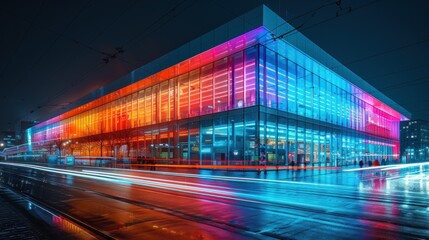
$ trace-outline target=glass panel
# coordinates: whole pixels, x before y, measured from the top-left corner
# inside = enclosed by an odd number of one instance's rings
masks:
[[[234,54],[231,58],[231,63],[230,63],[233,69],[232,72],[232,76],[233,82],[232,87],[230,90],[232,99],[232,103],[231,104],[232,108],[240,108],[244,107],[244,77],[243,56],[243,52],[238,52],[240,53]]]
[[[190,143],[189,141],[190,149],[190,164],[194,165],[196,164],[200,164],[201,166],[200,147],[200,134],[199,121],[189,122],[189,137]]]
[[[181,121],[179,123],[178,142],[179,156],[178,156],[180,160],[179,161],[180,164],[189,164],[189,162],[187,161],[189,158],[189,152],[188,137],[189,139],[188,130],[188,125],[187,121]]]
[[[319,166],[325,166],[326,164],[326,141],[331,137],[325,132],[325,128],[321,128],[319,138],[320,143],[319,152],[319,158],[318,156],[319,162]]]
[[[289,120],[288,133],[288,164],[293,166],[297,164],[296,159],[297,154],[296,135],[297,137],[296,128],[296,120]]]
[[[327,107],[327,99],[326,80],[321,78],[319,78],[319,84],[320,88],[319,93],[319,102],[320,120],[323,121],[327,121],[327,113],[326,115]]]
[[[169,135],[169,130],[167,125],[161,125],[159,128],[159,139],[157,139],[157,159],[156,163],[161,164],[165,164],[170,163],[164,159],[170,159],[170,154]]]
[[[300,167],[303,163],[304,165],[305,157],[305,124],[304,122],[298,121],[297,136],[297,163]]]
[[[298,115],[303,116],[305,116],[305,97],[306,99],[305,92],[305,73],[304,69],[300,66],[298,66],[297,69],[297,99]]]
[[[313,147],[311,151],[312,153],[312,166],[318,165],[319,164],[320,148],[320,132],[317,130],[313,130],[313,137],[312,135],[313,143]],[[314,127],[317,128],[317,126]]]
[[[257,52],[257,48],[253,47],[252,48],[246,49],[245,52],[245,106],[254,106],[256,102],[256,88],[255,90],[256,79],[255,74],[256,76],[256,64]]]
[[[152,142],[152,131],[149,129],[145,129],[144,134],[144,142],[143,157],[148,158],[155,157],[151,154],[153,154],[152,149],[153,151],[154,146]]]
[[[176,160],[181,158],[180,157],[179,150],[180,150],[179,139],[178,127],[176,122],[170,122],[169,127],[169,142],[170,154],[170,158],[174,159],[175,161],[172,163],[177,163]]]
[[[178,81],[179,87],[178,86],[179,96],[179,110],[178,115],[179,113],[178,119],[183,119],[188,117],[189,109],[189,79],[188,74],[184,74],[178,77]]]
[[[169,106],[170,110],[169,117],[170,115],[170,120],[174,120],[177,119],[178,106],[178,101],[176,101],[177,97],[177,91],[178,93],[177,86],[177,78],[175,78],[170,80],[169,95]]]
[[[266,68],[265,70],[266,63],[265,58],[266,60],[266,49],[264,46],[260,45],[259,50],[259,64],[258,68],[259,72],[258,80],[259,100],[259,104],[263,106],[266,106]]]
[[[169,81],[165,81],[160,84],[160,108],[161,108],[160,113],[160,121],[163,122],[169,121],[169,115],[170,111],[169,102]]]
[[[257,156],[256,147],[256,124],[257,114],[255,114],[257,110],[258,109],[252,108],[249,109],[245,109],[245,137],[246,141],[244,142],[245,146],[245,152],[244,156],[246,161],[245,162],[246,165],[254,165],[257,163],[252,164],[258,160]]]
[[[334,95],[332,91],[332,85],[331,83],[327,81],[326,84],[326,96],[325,94],[326,100],[326,121],[330,123],[334,123],[333,120],[332,114],[334,113],[334,109],[333,105],[335,101],[334,100],[334,96],[331,95]]]
[[[309,71],[305,71],[306,76],[305,77],[305,108],[304,106],[305,112],[305,116],[309,118],[313,118],[312,109],[313,111],[312,107],[314,99],[314,89],[312,75]]]
[[[152,100],[151,102],[152,94],[152,88],[147,88],[145,91],[145,125],[149,125],[151,124],[152,116]]]
[[[313,74],[312,97],[313,96],[312,106],[313,118],[318,120],[322,120],[320,118],[320,87],[319,78],[318,76]]]
[[[266,49],[266,61],[265,70],[266,92],[266,99],[267,107],[273,108],[277,109],[277,73],[276,75],[277,63],[276,56],[275,52],[271,51],[270,49]]]
[[[159,110],[161,106],[160,107],[159,100],[159,85],[154,85],[152,88],[152,124],[155,124],[159,122]]]
[[[211,119],[209,120],[205,120],[201,121],[201,158],[204,165],[207,164],[213,164],[212,160],[213,158],[213,120]]]
[[[214,67],[214,94],[215,105],[214,112],[219,112],[228,110],[228,86],[227,65],[227,58],[223,58],[223,59],[216,61]]]
[[[201,108],[202,114],[209,114],[213,112],[214,103],[213,102],[213,66],[214,65],[210,64],[203,67],[202,66],[201,73]]]
[[[305,135],[305,157],[304,166],[306,166],[310,164],[312,162],[313,158],[312,154],[313,152],[313,133],[310,124],[306,124]]]
[[[132,109],[130,109],[131,113],[130,116],[131,122],[131,126],[129,127],[133,128],[138,126],[138,94],[137,92],[132,94]],[[104,118],[99,119],[104,122]],[[103,122],[103,127],[104,125],[104,123]],[[99,112],[102,113],[104,112]]]
[[[288,129],[287,124],[287,119],[279,116],[278,119],[278,134],[277,147],[278,145],[277,154],[277,164],[280,165],[286,165],[287,163],[287,155],[286,157],[287,151],[287,133]]]
[[[276,116],[271,114],[267,114],[266,129],[266,155],[267,165],[273,165],[277,164],[277,155],[276,157],[277,149],[277,118]]]
[[[241,111],[229,115],[229,121],[230,131],[228,135],[229,137],[229,159],[230,165],[243,165],[243,159],[244,159],[243,155],[244,143],[243,112]]]
[[[189,76],[190,92],[189,100],[190,102],[190,112],[189,117],[198,116],[199,116],[200,112],[200,88],[199,73],[200,75],[199,69],[192,71]]]
[[[296,78],[297,80],[296,71],[296,64],[290,61],[288,61],[288,74],[287,79],[288,77],[287,90],[288,95],[287,93],[288,104],[287,109],[288,107],[288,112],[292,113],[296,113],[297,105],[297,93],[296,86],[297,88],[297,83]]]
[[[287,70],[286,59],[280,55],[277,55],[278,59],[277,70],[278,68],[278,74],[277,72],[278,80],[278,109],[284,111],[288,110],[287,109],[287,101],[286,97],[287,91],[287,84],[286,75]]]
[[[226,115],[227,114],[219,116],[218,116],[213,120],[214,122],[214,154],[215,160],[214,164],[217,165],[226,165],[227,163],[227,148],[228,132],[227,127],[228,129],[228,119]]]

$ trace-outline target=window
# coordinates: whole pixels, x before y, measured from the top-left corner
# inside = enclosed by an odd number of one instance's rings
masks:
[[[244,107],[244,78],[243,57],[243,52],[241,52],[234,54],[230,59],[230,65],[232,68],[232,85],[231,83],[232,88],[230,89],[231,103],[232,108],[240,108]]]
[[[220,112],[228,110],[228,88],[227,65],[227,58],[223,58],[223,59],[216,61],[214,67],[214,97],[215,103],[214,112]]]
[[[190,108],[189,117],[198,116],[200,115],[200,78],[199,80],[200,69],[197,69],[189,73],[189,80],[190,88],[189,86],[190,95],[189,93]]]
[[[164,122],[169,121],[169,113],[170,109],[169,104],[169,81],[165,81],[160,84],[160,102],[158,103],[160,106],[160,122]]]
[[[183,119],[188,117],[189,109],[189,80],[188,75],[187,73],[178,77],[178,81],[179,101],[179,108],[178,117],[179,119]]]
[[[277,108],[277,73],[276,75],[277,66],[276,53],[268,49],[266,49],[266,61],[265,70],[266,92],[266,106],[272,108]]]
[[[201,70],[201,108],[202,114],[209,114],[213,112],[213,106],[214,108],[213,99],[213,64],[208,64],[210,65],[203,66]]]
[[[287,94],[288,104],[287,109],[288,107],[288,112],[292,113],[296,113],[297,103],[297,82],[296,77],[297,79],[296,70],[296,64],[290,61],[288,61],[288,69],[287,82],[288,80],[287,87]]]
[[[245,106],[254,106],[256,102],[256,91],[255,87],[256,81],[255,74],[256,76],[256,66],[257,48],[253,47],[252,48],[246,49],[245,52],[245,102]]]
[[[278,99],[278,109],[284,111],[288,110],[287,109],[287,100],[286,96],[287,92],[287,82],[286,78],[287,72],[286,74],[287,68],[286,63],[286,59],[280,55],[278,55],[278,61],[277,68],[278,74],[277,72],[278,80],[278,95],[277,93]]]

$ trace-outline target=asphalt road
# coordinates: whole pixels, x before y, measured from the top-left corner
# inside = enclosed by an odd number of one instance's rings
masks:
[[[313,170],[294,170],[270,171],[266,173],[199,170],[183,170],[179,172],[150,171],[140,170],[84,168],[51,168],[39,166],[7,163],[2,162],[0,166],[1,170],[1,182],[57,210],[66,217],[70,217],[88,225],[109,237],[117,239],[425,239],[429,238],[429,183],[428,166],[412,166],[405,168],[390,166],[381,169]]]

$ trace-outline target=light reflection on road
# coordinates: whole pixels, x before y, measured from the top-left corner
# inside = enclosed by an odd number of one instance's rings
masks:
[[[195,236],[204,233],[206,238],[219,237],[220,232],[229,239],[235,231],[240,232],[239,238],[276,238],[289,237],[303,239],[319,236],[342,239],[346,236],[361,238],[396,238],[428,236],[428,211],[429,179],[425,166],[412,165],[407,168],[403,166],[388,166],[366,169],[355,169],[320,177],[305,178],[306,182],[297,182],[279,178],[282,173],[269,173],[262,178],[229,176],[191,173],[153,172],[134,170],[110,170],[62,169],[23,164],[1,163],[29,168],[49,174],[59,174],[66,177],[59,184],[66,186],[86,189],[91,196],[76,196],[62,203],[68,205],[76,215],[90,214],[86,221],[95,221],[97,226],[103,226],[99,221],[111,221],[104,226],[114,234],[131,236],[135,233],[137,226],[144,226],[146,236],[152,236],[150,231],[155,230],[173,233],[180,233],[184,236]],[[351,183],[346,186],[332,184],[337,181]],[[193,228],[200,229],[194,234],[189,235]],[[180,224],[178,219],[185,219],[186,223]],[[94,201],[100,201],[101,206],[94,205]],[[95,213],[87,213],[95,207]],[[170,219],[165,214],[176,217]],[[210,231],[218,231],[217,235]]]

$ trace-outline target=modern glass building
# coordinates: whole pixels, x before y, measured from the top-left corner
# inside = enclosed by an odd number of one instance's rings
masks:
[[[264,5],[242,16],[206,34],[171,53],[133,72],[119,80],[124,86],[85,104],[39,124],[27,130],[28,150],[42,154],[51,154],[56,151],[63,155],[88,156],[109,156],[119,158],[134,158],[141,156],[156,158],[161,164],[164,160],[178,164],[225,165],[255,165],[259,159],[261,148],[266,148],[266,157],[270,165],[288,165],[293,161],[297,164],[313,164],[317,166],[335,166],[350,164],[356,160],[363,160],[387,158],[393,160],[399,159],[399,122],[410,117],[408,112],[358,77],[288,24]]]

